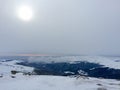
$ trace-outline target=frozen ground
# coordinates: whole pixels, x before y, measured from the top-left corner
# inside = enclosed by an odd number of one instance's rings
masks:
[[[29,72],[33,71],[33,68],[32,67],[28,67],[20,65],[16,65],[17,62],[22,62],[20,61],[14,60],[10,61],[0,60],[0,76],[2,74],[6,76],[7,75],[11,74],[11,70],[22,71],[23,72],[28,71]]]
[[[23,66],[19,65],[15,65],[16,62],[19,62],[15,60],[11,61],[2,61],[1,59],[0,64],[0,76],[4,76],[2,77],[0,77],[0,90],[120,90],[120,81],[116,80],[105,79],[91,78],[89,76],[89,79],[84,77],[77,77],[79,78],[73,77],[69,77],[53,76],[45,76],[32,75],[30,76],[24,75],[21,73],[19,73],[15,75],[14,74],[15,78],[10,77],[14,75],[11,74],[11,70],[26,71],[32,72],[33,68]]]
[[[78,78],[79,79],[67,77],[53,76],[27,76],[17,75],[16,78],[5,77],[0,79],[0,90],[120,90],[120,81],[112,80],[98,79],[92,78],[88,79]],[[103,89],[100,89],[101,88]]]

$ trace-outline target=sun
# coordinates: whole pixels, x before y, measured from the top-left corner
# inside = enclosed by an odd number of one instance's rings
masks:
[[[17,11],[18,12],[18,16],[21,20],[26,21],[30,21],[33,17],[33,11],[31,7],[29,6],[25,6],[27,5],[23,6],[20,6]]]

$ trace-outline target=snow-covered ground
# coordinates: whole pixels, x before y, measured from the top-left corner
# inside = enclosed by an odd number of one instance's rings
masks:
[[[112,80],[99,79],[93,78],[87,79],[77,78],[79,79],[67,77],[53,76],[27,76],[17,75],[16,78],[5,77],[0,79],[0,90],[120,90],[120,81]],[[104,88],[105,89],[100,89],[100,88]]]
[[[31,71],[32,73],[33,68],[20,65],[17,65],[14,63],[19,62],[21,62],[16,60],[10,61],[2,61],[1,59],[0,64],[0,75],[1,75],[4,77],[0,77],[0,90],[120,90],[120,81],[118,80],[105,79],[91,78],[89,76],[89,79],[84,77],[70,77],[54,76],[46,76],[32,75],[30,76],[24,75],[21,73],[17,73],[19,74],[13,75],[11,74],[11,70],[24,71]],[[15,76],[15,78],[10,77],[12,76]]]
[[[25,72],[25,71],[29,72],[33,71],[33,68],[32,67],[28,67],[20,65],[15,64],[18,62],[22,62],[20,61],[14,60],[10,61],[0,60],[0,75],[3,74],[4,76],[9,75],[11,74],[11,70],[13,70]]]

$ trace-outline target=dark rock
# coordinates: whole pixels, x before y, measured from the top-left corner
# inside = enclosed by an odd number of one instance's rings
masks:
[[[17,78],[15,76],[11,76],[11,78]]]
[[[103,85],[98,83],[97,85],[99,86],[103,86]]]
[[[17,71],[13,70],[12,69],[11,74],[15,75],[15,74],[19,72]]]
[[[97,88],[97,90],[108,90],[106,88],[100,87],[101,88]]]

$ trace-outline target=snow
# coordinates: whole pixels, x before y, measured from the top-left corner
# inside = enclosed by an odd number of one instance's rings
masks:
[[[30,72],[34,70],[33,69],[32,67],[28,67],[15,64],[18,62],[22,62],[21,61],[13,60],[11,61],[3,61],[5,62],[1,61],[0,62],[0,74],[6,75],[11,74],[11,70],[22,71],[26,71]]]
[[[63,73],[70,74],[68,73],[73,74],[74,74],[74,72],[66,71]]]
[[[60,56],[56,57],[58,56],[53,57],[55,56],[51,56],[45,57],[46,56],[43,56],[39,57],[30,57],[28,60],[28,62],[32,63],[30,62],[34,63],[32,62],[36,63],[41,62],[49,63],[54,62],[58,63],[56,62],[64,62],[75,63],[77,60],[77,62],[80,61],[85,61],[93,63],[97,63],[103,65],[105,67],[113,68],[116,69],[120,69],[120,57],[113,57],[99,56]]]
[[[67,77],[53,76],[27,76],[17,75],[16,78],[5,77],[0,79],[0,86],[1,90],[81,90],[79,89],[84,90],[97,90],[99,88],[106,88],[108,90],[120,90],[120,81],[112,80],[99,79],[93,78],[87,79],[77,78],[79,79]],[[100,84],[102,86],[100,86],[96,84]]]
[[[77,77],[70,77],[54,76],[32,75],[28,76],[21,73],[15,74],[17,75],[12,75],[10,71],[12,70],[25,71],[32,71],[33,69],[33,68],[20,65],[17,65],[14,63],[18,62],[22,62],[20,61],[15,60],[11,61],[6,61],[4,62],[0,61],[0,75],[3,75],[3,77],[0,77],[0,90],[120,90],[120,82],[119,80],[103,79],[96,78],[84,77],[81,76],[76,78]],[[15,76],[15,78],[10,77],[12,76]],[[100,88],[105,88],[103,89],[98,89]],[[101,63],[100,61],[99,63]]]
[[[112,57],[98,56],[83,56],[79,58],[82,60],[80,61],[87,61],[93,63],[97,63],[102,65],[106,67],[117,69],[120,69],[120,62],[116,62],[116,60],[120,60],[120,57]]]

